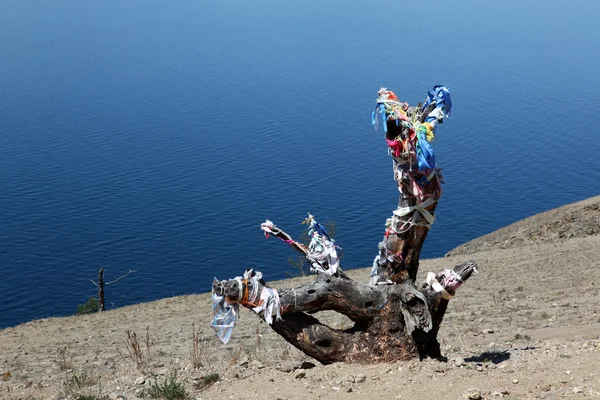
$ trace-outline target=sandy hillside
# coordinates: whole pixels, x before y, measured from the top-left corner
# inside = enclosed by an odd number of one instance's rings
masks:
[[[468,281],[451,303],[439,337],[448,362],[430,360],[373,365],[318,365],[283,341],[255,316],[244,309],[229,345],[221,345],[210,326],[210,294],[177,297],[118,309],[95,315],[37,320],[0,331],[0,399],[136,399],[148,397],[155,381],[161,383],[174,373],[192,399],[295,399],[318,398],[347,399],[460,399],[525,399],[600,398],[600,200],[600,196],[529,218],[461,246],[442,259],[422,260],[421,276],[468,259],[477,260],[481,273]],[[136,332],[141,357],[138,367],[127,344],[126,331]],[[201,330],[198,356],[194,360],[192,324]],[[334,327],[348,327],[348,322],[333,313],[324,317]],[[274,283],[275,287],[295,286],[312,277]],[[368,270],[354,270],[351,275],[357,280],[368,281]]]

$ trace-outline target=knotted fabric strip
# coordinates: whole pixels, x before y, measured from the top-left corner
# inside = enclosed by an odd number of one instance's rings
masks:
[[[433,224],[434,220],[434,216],[426,208],[434,204],[437,200],[431,196],[423,202],[412,206],[400,207],[393,212],[394,215],[398,217],[403,217],[415,211],[419,212],[427,222],[429,226]]]
[[[428,272],[425,283],[426,282],[435,292],[441,293],[443,299],[449,300],[453,298],[454,296],[447,292],[447,291],[440,283],[436,278],[436,274],[433,272]]]

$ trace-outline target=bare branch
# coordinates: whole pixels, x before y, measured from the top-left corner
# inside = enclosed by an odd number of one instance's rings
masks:
[[[133,270],[129,269],[128,273],[125,274],[112,281],[104,283],[106,284],[104,285],[108,285],[114,283],[115,283],[131,274],[132,273],[136,272],[136,270]]]
[[[268,225],[268,234],[272,235],[287,243],[296,250],[303,254],[304,256],[308,256],[308,247],[302,243],[296,241],[292,239],[291,235],[274,225]]]
[[[97,283],[93,280],[92,279],[88,279],[93,285],[97,287],[99,286],[98,283]]]

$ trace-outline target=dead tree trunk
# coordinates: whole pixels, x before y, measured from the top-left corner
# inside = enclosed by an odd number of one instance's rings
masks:
[[[109,285],[115,283],[133,273],[137,271],[130,269],[127,273],[112,281],[108,282],[104,282],[104,271],[101,267],[98,272],[98,282],[91,279],[89,279],[92,284],[98,288],[98,301],[99,303],[98,312],[105,311],[105,285]]]
[[[98,282],[98,289],[99,307],[99,311],[105,311],[105,305],[104,286],[103,269],[99,269]]]
[[[415,357],[442,357],[437,337],[449,300],[454,296],[456,289],[476,271],[476,262],[468,261],[437,273],[429,273],[425,282],[416,284],[421,249],[428,233],[441,192],[440,170],[429,161],[420,159],[429,148],[422,141],[433,135],[433,129],[450,111],[451,104],[449,95],[436,88],[433,93],[434,100],[423,106],[411,107],[398,101],[393,92],[381,91],[378,106],[383,114],[387,141],[394,161],[394,173],[400,189],[399,205],[386,224],[385,234],[374,262],[370,284],[363,284],[352,280],[339,268],[333,242],[314,220],[311,226],[313,238],[315,234],[323,241],[307,246],[296,242],[286,233],[268,221],[262,227],[266,233],[274,235],[304,254],[314,266],[318,275],[314,282],[295,288],[276,291],[265,284],[261,274],[250,270],[241,278],[213,282],[213,299],[221,301],[222,311],[240,304],[255,311],[270,324],[273,329],[287,341],[308,355],[325,364],[342,361],[369,363],[407,359]],[[333,310],[346,316],[355,323],[352,328],[344,330],[334,329],[320,322],[313,314],[326,310]],[[222,330],[222,325],[218,311],[212,325]],[[274,310],[281,313],[281,318],[272,318]],[[434,115],[436,119],[426,123],[428,115]]]

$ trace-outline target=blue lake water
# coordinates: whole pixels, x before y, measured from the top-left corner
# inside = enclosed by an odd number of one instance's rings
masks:
[[[385,86],[413,105],[436,83],[450,87],[454,105],[452,117],[440,128],[435,151],[447,181],[434,224],[421,256],[440,257],[453,247],[530,215],[600,193],[600,143],[595,113],[600,107],[599,2],[525,0],[441,2],[274,0],[169,1],[3,0],[0,5],[0,328],[37,318],[75,314],[76,306],[96,292],[90,280],[102,266],[109,281],[134,268],[138,272],[107,288],[107,302],[112,307],[177,295],[209,291],[212,279],[239,276],[248,266],[262,270],[269,281],[295,272],[286,261],[293,251],[276,239],[265,240],[258,226],[267,218],[297,237],[307,210],[323,221],[335,221],[339,229],[336,242],[344,249],[343,268],[370,266],[386,220],[396,206],[398,193],[382,132],[375,132],[369,121],[378,88]]]

